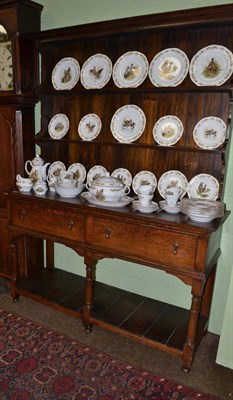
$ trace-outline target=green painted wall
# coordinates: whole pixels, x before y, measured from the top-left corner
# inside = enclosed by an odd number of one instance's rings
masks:
[[[42,15],[42,30],[92,22],[153,13],[206,6],[232,3],[232,0],[117,0],[38,0],[44,7]],[[97,266],[97,279],[109,284],[131,290],[149,297],[155,298],[188,308],[190,304],[190,288],[176,278],[168,275],[161,271],[156,271],[136,264],[115,260],[103,260]],[[228,305],[225,312],[226,302],[233,290],[233,281],[229,287],[233,265],[233,213],[224,225],[222,239],[222,253],[218,267],[209,327],[210,331],[222,335],[218,357],[220,364],[225,359],[222,355],[229,344],[229,336],[224,333],[228,330],[229,320],[233,321],[232,308]],[[84,261],[71,250],[63,246],[56,246],[56,265],[61,268],[84,275],[85,271]],[[224,200],[228,209],[233,210],[233,140],[230,152],[230,159],[227,177],[227,187]],[[37,120],[37,131],[39,131],[39,107],[38,105]],[[227,361],[227,366],[233,368],[233,359]]]

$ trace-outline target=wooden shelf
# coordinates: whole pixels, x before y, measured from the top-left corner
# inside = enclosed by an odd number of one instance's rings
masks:
[[[95,284],[95,292],[93,300],[94,306],[91,312],[91,316],[90,320],[94,323],[127,336],[132,336],[139,339],[144,342],[156,347],[156,342],[172,348],[171,352],[175,352],[178,356],[182,350],[185,339],[189,314],[189,310],[155,300],[136,294],[96,281]],[[85,278],[79,276],[56,268],[44,269],[37,273],[32,277],[26,279],[22,279],[17,285],[17,293],[34,299],[44,304],[48,304],[53,307],[78,318],[81,318],[85,295]],[[205,326],[206,320],[202,318],[199,330],[203,330]]]

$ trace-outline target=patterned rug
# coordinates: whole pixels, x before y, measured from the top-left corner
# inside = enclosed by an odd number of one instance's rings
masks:
[[[172,382],[148,372],[114,359],[109,356],[52,331],[23,318],[4,311],[0,309],[0,400],[75,400],[87,399],[110,400],[138,400],[142,399],[161,400],[214,400],[214,397],[197,392],[190,388]]]

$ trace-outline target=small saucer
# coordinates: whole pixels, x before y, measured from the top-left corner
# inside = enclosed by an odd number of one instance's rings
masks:
[[[162,200],[164,201],[160,201],[159,204],[160,208],[168,213],[172,214],[176,214],[180,212],[181,210],[181,205],[179,201],[177,204],[178,205],[172,206],[167,205],[167,204],[166,200]]]
[[[159,208],[158,204],[155,202],[151,201],[149,205],[147,206],[142,206],[139,200],[134,200],[132,204],[134,209],[143,213],[151,213],[158,210]]]

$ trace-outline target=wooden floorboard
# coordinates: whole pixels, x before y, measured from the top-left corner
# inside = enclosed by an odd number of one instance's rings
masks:
[[[128,292],[122,292],[121,296],[106,307],[103,311],[96,315],[95,310],[95,306],[94,304],[93,316],[104,321],[119,327],[126,318],[140,305],[144,298],[136,294]]]
[[[189,312],[190,311],[133,293],[96,281],[91,316],[95,319],[101,322],[106,323],[123,331],[127,331],[135,335],[173,347],[182,350],[185,338]],[[85,302],[85,278],[56,268],[48,270],[44,269],[32,277],[22,280],[17,287],[21,290],[43,299],[44,303],[57,305],[68,311],[81,313]],[[201,328],[204,324],[204,319],[201,326]]]
[[[153,300],[148,298],[144,298],[142,303],[136,308],[135,308],[134,312],[130,314],[126,320],[121,324],[121,328],[137,334],[143,336],[159,316],[162,311],[167,307],[167,304],[159,301]]]
[[[182,322],[183,318],[184,310],[178,307],[172,305],[168,305],[160,315],[159,317],[145,335],[145,337],[146,337],[152,340],[157,341],[161,343],[167,344],[172,335],[175,331],[176,327]]]

